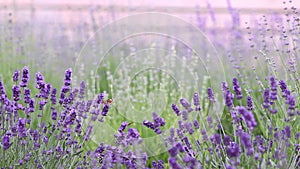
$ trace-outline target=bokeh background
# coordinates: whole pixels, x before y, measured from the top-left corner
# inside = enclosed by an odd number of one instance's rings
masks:
[[[134,0],[102,0],[92,1],[70,0],[2,0],[0,3],[0,11],[2,15],[2,19],[10,11],[14,11],[14,15],[13,18],[19,20],[26,21],[33,17],[39,21],[55,23],[63,22],[71,24],[77,23],[83,18],[88,17],[88,13],[92,10],[98,14],[101,21],[108,22],[130,14],[141,12],[164,12],[176,15],[195,23],[196,13],[198,13],[202,16],[209,15],[211,9],[215,14],[215,18],[218,18],[217,25],[220,27],[224,27],[228,22],[229,16],[225,16],[231,12],[227,8],[236,8],[242,17],[248,18],[253,15],[281,13],[283,12],[283,0],[254,0],[250,1],[242,0],[190,0],[186,1],[182,0],[171,0],[173,1],[166,0],[158,1],[144,0],[140,1]],[[293,5],[296,7],[300,7],[300,1],[293,1]],[[206,23],[210,25],[212,21],[210,19],[206,19]]]

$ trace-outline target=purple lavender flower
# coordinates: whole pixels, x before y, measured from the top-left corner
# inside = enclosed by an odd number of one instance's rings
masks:
[[[176,104],[172,104],[172,108],[175,114],[178,116],[181,114],[179,108]]]
[[[30,132],[29,130],[30,135],[34,141],[38,141],[40,136],[39,131],[37,130],[30,129]]]
[[[202,129],[201,132],[203,142],[207,141],[208,139],[207,133],[205,129]]]
[[[3,149],[5,150],[9,149],[9,148],[11,145],[10,140],[10,136],[6,134],[2,136],[2,141]]]
[[[188,149],[192,149],[192,147],[191,143],[190,143],[188,138],[187,137],[183,137],[183,141],[185,145],[186,145]]]
[[[210,101],[211,102],[215,102],[214,93],[213,95],[213,90],[210,88],[207,89],[208,98]]]
[[[210,140],[216,145],[220,145],[222,141],[221,136],[221,135],[217,133],[215,134],[210,137]]]
[[[138,143],[140,143],[141,140],[139,132],[135,129],[133,128],[129,128],[127,133],[127,137],[126,137],[128,144],[132,145],[133,144],[137,142]]]
[[[177,142],[175,145],[178,151],[182,153],[185,151],[181,142]]]
[[[79,134],[83,131],[81,129],[82,127],[82,126],[78,121],[75,129],[75,132]]]
[[[0,80],[0,102],[1,100],[4,104],[4,102],[7,97],[4,85]]]
[[[158,116],[157,113],[153,112],[153,115],[152,116],[153,122],[147,121],[149,120],[144,120],[143,123],[143,125],[153,130],[155,133],[160,134],[163,132],[160,129],[160,127],[164,126],[166,124],[165,120],[161,117]]]
[[[178,153],[177,150],[176,146],[175,146],[170,149],[168,151],[171,157],[175,157],[177,154]]]
[[[57,89],[55,88],[53,88],[51,94],[51,98],[50,99],[52,104],[55,105],[56,103],[56,99]]]
[[[125,121],[126,122],[122,122],[118,130],[119,132],[123,132],[125,129],[129,124],[129,123]]]
[[[229,90],[228,84],[226,82],[222,82],[221,84],[223,93]]]
[[[66,70],[65,73],[65,78],[64,85],[66,86],[70,86],[71,85],[71,81],[72,69],[70,68]]]
[[[290,93],[285,82],[282,80],[280,80],[279,83],[279,85],[281,89],[282,93],[282,97],[286,98],[289,94]]]
[[[288,95],[290,96],[287,96],[286,100],[286,104],[290,107],[287,109],[291,110],[294,110],[296,105],[296,101],[294,96],[292,95]]]
[[[183,110],[182,113],[182,117],[184,121],[187,121],[188,119],[188,112],[185,110]]]
[[[154,125],[156,128],[159,127],[163,126],[167,123],[165,121],[161,116],[160,118],[156,112],[153,112],[152,117],[154,124]]]
[[[176,158],[172,157],[171,156],[168,160],[169,163],[172,169],[182,169],[182,165],[181,167],[177,162]]]
[[[77,117],[76,110],[75,109],[71,109],[71,110],[65,121],[64,126],[68,126],[73,125],[75,120],[76,120],[76,115]]]
[[[196,111],[200,111],[201,110],[200,103],[199,94],[196,92],[195,91],[193,98],[194,105],[196,108],[195,109]]]
[[[228,88],[228,84],[226,82],[222,82],[223,98],[224,96],[226,107],[227,105],[228,109],[231,109],[233,105],[233,101],[234,95],[230,92]]]
[[[105,96],[104,93],[100,93],[97,98],[96,101],[97,104],[101,104]]]
[[[35,108],[35,103],[34,99],[30,99],[28,111],[29,112],[31,113],[34,112]]]
[[[29,71],[28,67],[25,66],[22,70],[22,80],[20,82],[20,87],[27,87],[29,79]]]
[[[12,126],[11,128],[12,136],[15,136],[13,137],[17,136],[17,127],[16,126]]]
[[[240,149],[239,145],[234,142],[230,142],[226,149],[227,154],[230,158],[235,157],[239,157],[241,149]]]
[[[43,110],[44,106],[46,105],[47,101],[46,102],[43,98],[43,100],[39,101],[39,110]]]
[[[191,105],[185,98],[181,98],[180,101],[179,101],[182,106],[189,112],[191,112],[193,109],[192,110]]]
[[[268,108],[270,107],[270,91],[267,87],[264,91],[263,96],[264,98],[263,107],[267,109]]]
[[[242,106],[238,106],[237,109],[239,113],[243,116],[243,118],[246,123],[248,127],[251,131],[257,126],[257,123],[255,119],[253,114],[249,111],[245,110],[247,109]]]
[[[82,99],[84,98],[86,89],[86,85],[84,81],[83,80],[80,84],[79,94],[79,98]]]
[[[17,128],[19,137],[22,138],[26,137],[27,133],[26,135],[26,119],[19,118],[19,120],[17,124]]]
[[[199,129],[200,128],[198,120],[195,119],[193,123],[195,128],[195,129]]]
[[[290,126],[286,126],[285,129],[285,133],[287,137],[287,138],[291,138],[291,131]]]
[[[66,91],[64,90],[64,86],[61,90],[60,95],[59,103],[62,104],[63,103],[66,96]]]
[[[17,70],[15,70],[13,76],[13,82],[17,82],[19,78],[19,71]]]
[[[135,129],[133,128],[129,128],[128,131],[128,136],[134,138],[139,138],[140,136],[139,132]]]
[[[270,108],[269,110],[271,114],[275,114],[279,111],[276,109],[272,109]]]
[[[225,134],[223,139],[224,145],[228,146],[230,143],[231,142],[232,142],[231,138],[229,138],[231,137]]]
[[[28,103],[26,104],[30,103],[31,98],[30,97],[31,92],[30,89],[26,88],[24,90],[24,103]]]
[[[45,99],[49,99],[48,98],[51,92],[52,85],[48,83],[48,85],[47,83],[45,88],[44,88],[42,97]]]
[[[193,125],[191,122],[185,122],[185,124],[184,124],[186,129],[189,133],[191,136],[194,132]]]
[[[158,160],[156,163],[156,161],[152,161],[152,168],[155,169],[164,169],[165,167],[164,166],[164,162],[162,160]]]
[[[107,115],[109,108],[109,104],[105,104],[102,110],[101,115],[103,116],[107,116]]]
[[[66,70],[65,73],[64,85],[61,89],[59,103],[61,104],[66,103],[64,104],[68,104],[69,100],[67,97],[66,99],[66,94],[71,91],[71,77],[72,71],[70,68]],[[72,99],[72,98],[70,99],[71,101]]]
[[[144,120],[143,123],[143,125],[149,128],[154,130],[155,129],[154,124],[154,123],[147,120]]]
[[[251,137],[248,133],[242,132],[240,136],[240,139],[242,143],[247,151],[247,155],[251,155],[255,152],[254,151],[252,144]]]
[[[13,100],[17,102],[18,101],[20,100],[20,96],[21,92],[20,87],[18,85],[14,85],[12,89],[13,95]]]
[[[45,84],[43,75],[39,72],[37,72],[36,75],[36,87],[37,89],[41,89],[45,87]]]
[[[188,169],[189,168],[196,168],[198,162],[197,161],[193,156],[194,155],[192,155],[188,153],[184,156],[183,160],[185,163]]]
[[[271,92],[270,99],[273,101],[277,100],[277,83],[274,77],[272,75],[270,78],[270,82]]]
[[[253,102],[251,96],[247,96],[247,110],[251,111],[252,109],[253,111]]]
[[[236,95],[237,100],[239,100],[243,98],[241,86],[240,88],[238,80],[237,78],[233,78],[233,82],[232,80],[233,85],[233,89]]]
[[[162,132],[160,128],[155,128],[154,131],[156,134],[161,134]]]
[[[226,164],[225,169],[235,169],[235,167],[228,164]]]
[[[46,136],[43,137],[43,141],[46,145],[48,142],[48,137]]]
[[[172,128],[169,130],[170,134],[170,135],[167,140],[168,140],[168,144],[169,142],[172,146],[173,144],[174,143],[176,138],[175,137],[175,130],[176,129]]]

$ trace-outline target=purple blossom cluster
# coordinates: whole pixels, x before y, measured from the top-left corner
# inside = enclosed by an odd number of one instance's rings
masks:
[[[287,109],[287,114],[285,114],[286,120],[288,120],[294,116],[295,114],[299,114],[299,112],[300,111],[296,110],[296,99],[294,95],[288,88],[285,81],[281,80],[277,82],[275,78],[272,75],[270,78],[270,89],[268,88],[265,89],[263,95],[263,107],[268,110],[271,114],[275,114],[279,111],[275,108],[275,105],[274,104],[276,100],[278,100],[277,88],[279,84],[279,86],[281,90],[282,95],[281,96],[284,100],[285,105],[286,103]]]
[[[36,73],[36,88],[39,93],[32,97],[33,91],[28,87],[29,77],[29,69],[25,66],[22,71],[22,77],[19,85],[18,82],[19,78],[18,69],[14,72],[12,79],[15,84],[12,88],[12,96],[10,100],[7,94],[3,82],[0,82],[0,122],[1,144],[1,149],[3,149],[1,156],[6,163],[1,163],[1,167],[9,167],[13,164],[17,164],[27,169],[34,161],[35,168],[46,168],[51,166],[54,161],[58,161],[55,168],[59,166],[70,166],[71,163],[65,163],[65,161],[71,162],[75,156],[80,156],[86,142],[90,141],[90,136],[92,132],[92,125],[85,126],[85,122],[92,121],[93,113],[98,112],[98,115],[104,117],[108,112],[109,108],[101,102],[97,104],[97,100],[93,100],[87,101],[83,100],[85,88],[84,82],[81,83],[80,89],[76,88],[72,89],[71,84],[71,69],[67,70],[65,76],[65,83],[61,90],[60,102],[62,106],[56,106],[57,96],[56,98],[57,90],[45,82],[43,75],[40,72]],[[129,135],[133,138],[137,138],[140,136],[133,131]],[[22,151],[22,153],[14,153],[17,151]],[[80,91],[80,97],[76,94]],[[95,107],[91,108],[93,102]],[[101,108],[104,113],[100,113]],[[44,162],[49,161],[49,163]]]
[[[225,101],[225,105],[229,108],[227,109],[231,109],[233,105],[234,93],[233,95],[229,89],[228,84],[226,82],[222,82],[222,86],[223,96]]]
[[[184,98],[179,100],[183,110],[173,103],[171,107],[178,119],[176,127],[169,128],[169,135],[165,139],[168,157],[165,159],[151,160],[145,151],[135,148],[143,142],[142,135],[137,128],[129,127],[132,123],[122,122],[114,136],[115,140],[112,144],[96,143],[97,147],[90,149],[86,149],[90,144],[94,126],[98,122],[103,122],[109,111],[109,103],[104,102],[105,95],[101,93],[93,100],[84,100],[86,87],[85,83],[81,82],[79,88],[72,88],[72,82],[71,78],[72,70],[68,69],[65,74],[64,84],[61,90],[59,99],[57,99],[57,89],[46,83],[42,74],[38,72],[36,76],[36,84],[37,94],[33,97],[34,92],[28,88],[28,84],[22,87],[18,82],[18,71],[14,72],[12,78],[15,83],[11,90],[11,100],[7,94],[3,82],[0,82],[0,124],[2,156],[7,163],[1,164],[3,168],[12,168],[16,165],[26,168],[34,164],[35,168],[59,167],[88,168],[128,168],[132,169],[143,168],[162,169],[167,167],[174,168],[241,168],[246,158],[249,165],[282,168],[287,165],[289,161],[294,161],[294,166],[300,166],[299,147],[300,134],[297,130],[295,119],[298,114],[296,99],[283,80],[277,82],[274,78],[270,77],[270,87],[265,89],[262,98],[261,109],[254,107],[254,102],[249,94],[243,103],[242,90],[237,80],[233,79],[233,90],[237,99],[242,101],[236,103],[227,83],[223,81],[222,85],[224,100],[228,109],[224,109],[224,113],[231,113],[229,121],[215,120],[212,114],[207,115],[205,121],[201,120],[201,116],[193,116],[204,111],[211,110],[209,106],[202,109],[199,94],[195,92],[192,99],[194,107]],[[264,118],[256,119],[261,110],[267,110],[271,115],[276,106],[276,101],[280,102],[282,99],[286,105],[286,111],[278,111],[291,118],[282,124],[278,124],[273,121],[273,116],[266,116],[267,120]],[[165,119],[154,112],[152,116],[152,121],[144,120],[141,124],[161,136],[168,134],[163,130],[166,123]],[[209,102],[214,103],[215,99],[210,88],[207,93]],[[277,96],[277,86],[281,87],[282,97]],[[262,119],[266,125],[262,125]]]
[[[260,167],[264,165],[271,167],[281,168],[287,164],[290,159],[296,162],[294,166],[300,166],[299,153],[299,146],[298,142],[300,138],[300,134],[293,132],[297,129],[292,129],[288,123],[286,126],[273,127],[270,125],[263,125],[256,118],[255,113],[259,113],[258,109],[254,105],[252,98],[249,94],[245,100],[246,106],[234,104],[232,95],[227,84],[225,81],[222,85],[225,103],[232,115],[228,124],[224,122],[219,123],[216,127],[212,126],[212,119],[203,121],[199,124],[198,119],[189,120],[186,116],[187,110],[180,111],[176,105],[172,104],[173,111],[181,118],[178,122],[178,127],[170,129],[170,134],[167,140],[169,146],[168,153],[169,155],[168,162],[171,168],[239,168],[245,165],[243,163],[247,158],[248,165]],[[275,103],[270,103],[282,98],[277,97],[277,85],[274,84],[275,79],[270,78],[270,90],[264,90],[268,95],[264,94],[262,98],[262,107],[271,106],[275,108]],[[288,90],[284,82],[280,81],[279,85],[285,94],[284,100],[290,96],[290,92],[284,92]],[[291,103],[286,102],[288,111],[296,109],[296,101],[291,101]],[[238,83],[234,82],[234,89],[236,95],[241,95]],[[232,125],[232,133],[228,135],[228,128],[222,127]],[[209,126],[211,132],[207,132],[208,128],[201,128],[201,126]],[[192,111],[188,113],[197,113],[197,111]],[[270,156],[266,160],[265,156]],[[217,130],[212,129],[217,127]]]
[[[242,106],[238,106],[237,109],[238,113],[242,115],[243,119],[245,122],[248,128],[252,131],[257,125],[256,119],[255,118],[252,112],[248,111],[247,110],[247,109]]]
[[[142,140],[140,137],[140,133],[134,128],[129,128],[126,133],[125,130],[128,127],[129,123],[125,121],[126,122],[122,122],[118,130],[118,133],[114,135],[116,139],[116,144],[118,145],[122,145],[124,147],[128,147],[130,145],[139,144],[143,141]]]
[[[164,119],[165,118],[159,117],[157,113],[153,112],[152,116],[153,122],[146,120],[143,121],[143,125],[147,127],[148,128],[152,129],[156,134],[161,134],[162,132],[160,128],[161,127],[163,127],[166,123]]]
[[[232,85],[233,83],[233,89],[235,93],[237,101],[238,100],[239,100],[243,98],[241,86],[240,88],[238,80],[237,78],[233,78]]]
[[[215,98],[212,88],[208,88],[207,91],[209,101],[213,103],[214,101],[215,103]]]

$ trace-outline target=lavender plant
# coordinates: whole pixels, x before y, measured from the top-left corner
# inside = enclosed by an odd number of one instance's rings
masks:
[[[36,83],[35,87],[39,90],[35,96],[28,87],[29,77],[29,69],[25,66],[22,71],[22,77],[20,77],[19,71],[15,71],[13,78],[14,85],[12,89],[12,95],[10,99],[6,93],[4,82],[0,82],[0,92],[1,100],[0,109],[1,115],[0,119],[1,123],[1,159],[0,167],[5,168],[64,168],[79,168],[91,166],[95,167],[97,162],[103,168],[108,168],[114,165],[109,158],[116,156],[121,159],[116,161],[125,166],[137,166],[137,162],[135,152],[131,151],[127,151],[114,147],[101,144],[96,150],[87,150],[87,145],[91,144],[91,135],[93,132],[93,122],[101,123],[107,115],[109,108],[109,103],[104,103],[103,100],[105,96],[102,92],[93,100],[85,100],[85,83],[82,81],[79,88],[72,87],[71,69],[66,70],[65,75],[64,84],[61,89],[59,97],[57,97],[57,89],[51,87],[51,85],[46,83],[42,73],[36,73]],[[125,134],[126,123],[122,123],[119,133],[115,136],[119,145],[122,142],[123,148],[141,141],[140,135],[136,129],[130,128]],[[105,161],[98,162],[100,157]]]
[[[150,37],[126,40],[122,47],[109,49],[107,62],[103,62],[99,69],[90,72],[84,62],[91,63],[92,58],[97,58],[101,50],[98,46],[106,46],[111,43],[109,38],[100,39],[96,35],[91,41],[92,45],[86,47],[86,55],[91,57],[82,59],[78,79],[72,78],[72,69],[66,70],[63,82],[59,81],[57,77],[60,72],[60,66],[64,68],[74,64],[74,51],[80,51],[91,31],[95,33],[103,22],[98,23],[97,8],[91,8],[89,14],[92,23],[83,21],[70,28],[65,24],[40,23],[32,17],[29,23],[15,20],[15,12],[2,13],[7,20],[1,21],[0,54],[1,69],[0,76],[0,167],[7,168],[188,168],[300,168],[299,88],[299,13],[296,7],[292,5],[292,1],[284,1],[284,14],[264,14],[258,18],[253,17],[251,22],[245,22],[246,30],[242,28],[242,17],[228,0],[228,9],[232,23],[225,27],[226,34],[217,33],[217,27],[209,28],[207,16],[197,9],[197,26],[212,40],[223,57],[226,73],[230,79],[221,83],[222,93],[214,92],[215,86],[211,86],[211,81],[188,75],[190,72],[205,71],[199,64],[191,49],[174,42],[167,42],[154,38],[152,43],[144,40]],[[159,63],[163,67],[176,74],[184,93],[179,93],[177,84],[162,71],[151,70],[146,73],[142,72],[131,81],[129,91],[123,78],[136,73],[140,65],[155,66]],[[192,43],[200,47],[206,63],[214,62],[216,58],[208,55],[210,48],[204,43]],[[103,91],[110,91],[117,96],[117,108],[104,101],[107,96]],[[13,69],[19,65],[29,65],[31,69],[50,73],[44,75],[40,72],[31,75],[27,66],[20,71]],[[207,3],[213,25],[216,26],[218,21],[211,5]],[[147,137],[163,138],[165,145],[158,144],[154,141],[145,143]],[[102,143],[97,141],[97,137],[113,138],[113,141]],[[147,116],[136,114],[148,112],[149,108],[155,107],[157,111]],[[86,82],[81,82],[78,88],[72,86],[81,77],[85,78]],[[101,124],[107,124],[115,130],[113,134],[105,129]],[[167,50],[156,53],[152,50],[157,45]],[[151,53],[141,52],[138,49],[147,49],[151,43]],[[167,31],[179,34],[180,30],[175,27]],[[161,55],[166,56],[166,63],[161,63]],[[132,101],[133,112],[127,104],[128,100]],[[220,73],[211,74],[221,81]],[[149,98],[155,100],[154,105],[148,104]],[[160,149],[168,150],[161,154],[155,150]],[[202,87],[202,92],[192,93]],[[159,56],[155,63],[154,56]],[[215,72],[223,72],[220,68]],[[157,97],[156,93],[160,93],[161,97]],[[64,84],[60,89],[58,84]],[[177,62],[176,57],[182,59]],[[129,119],[136,119],[132,123]],[[120,67],[118,61],[123,63]],[[180,102],[171,104],[176,100]],[[203,92],[208,92],[204,97]],[[131,116],[127,114],[128,109]]]
[[[300,165],[299,132],[299,115],[290,112],[297,112],[294,106],[295,102],[294,97],[291,97],[291,102],[286,101],[287,106],[279,111],[274,113],[269,111],[270,106],[266,106],[266,94],[261,95],[261,102],[256,102],[257,107],[253,107],[253,102],[250,95],[245,100],[245,105],[240,102],[232,102],[243,99],[238,95],[230,98],[230,103],[227,95],[233,96],[230,91],[228,85],[224,82],[222,86],[224,93],[224,101],[227,111],[224,111],[225,114],[229,113],[229,116],[216,117],[213,120],[201,121],[199,126],[199,119],[195,119],[188,117],[197,112],[197,106],[190,109],[194,110],[187,113],[186,109],[189,108],[187,104],[183,104],[183,111],[173,103],[172,107],[176,116],[182,117],[178,122],[178,127],[170,128],[170,135],[167,139],[169,150],[169,156],[168,161],[170,168],[254,168],[298,168]],[[273,92],[273,98],[275,98],[275,92],[280,84],[283,90],[282,95],[278,95],[275,100],[286,100],[287,97],[284,91],[287,91],[284,81],[277,82],[272,76],[270,79],[270,87]],[[241,88],[237,86],[236,78],[233,78],[233,90],[237,93],[237,87],[241,93]],[[211,97],[211,92],[209,89],[207,97]],[[286,117],[279,119],[276,115],[281,113],[280,117]],[[225,126],[231,125],[230,131]],[[257,116],[262,111],[262,117]],[[226,121],[221,119],[230,117]],[[259,126],[259,122],[266,125]],[[255,130],[263,130],[260,132],[255,132]],[[268,91],[270,98],[272,94]]]

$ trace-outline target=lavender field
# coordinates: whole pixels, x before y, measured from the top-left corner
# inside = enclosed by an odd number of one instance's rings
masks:
[[[256,8],[234,7],[230,0],[224,1],[225,7],[216,7],[208,1],[199,4],[182,6],[176,1],[168,7],[160,6],[141,6],[118,4],[76,4],[42,3],[32,1],[0,3],[0,164],[0,168],[71,168],[81,169],[98,168],[161,169],[165,168],[180,169],[190,168],[215,169],[219,168],[234,169],[296,169],[300,168],[300,110],[299,106],[300,92],[299,60],[300,26],[299,2],[285,1],[273,5],[281,8]]]

